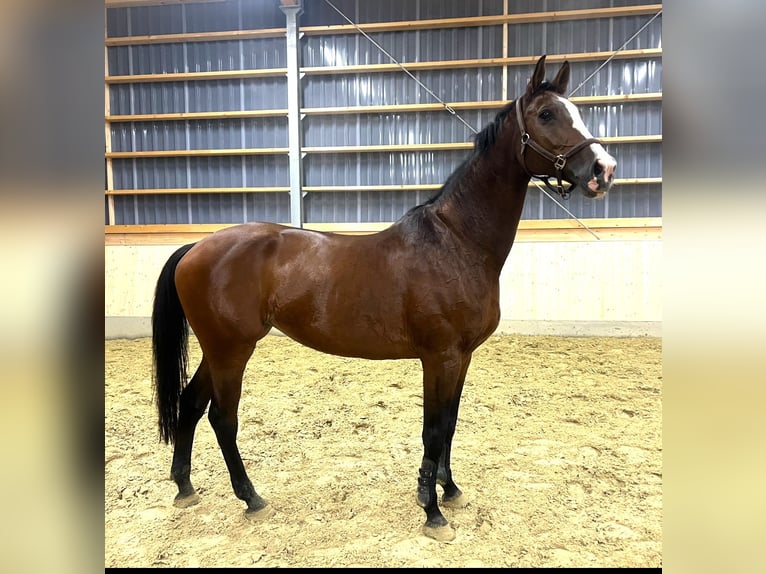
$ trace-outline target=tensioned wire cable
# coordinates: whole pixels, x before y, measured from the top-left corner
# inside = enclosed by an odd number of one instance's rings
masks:
[[[647,27],[658,17],[662,14],[662,9],[661,9],[654,15],[640,28],[616,50],[592,73],[581,82],[575,89],[571,91],[568,97],[573,95],[605,66],[621,51]]]
[[[437,101],[443,105],[445,109],[465,125],[465,126],[476,134],[478,131],[466,121],[451,107],[417,78],[402,64],[398,61],[378,43],[373,39],[339,9],[329,0],[324,1],[361,34],[383,53],[394,63],[398,66],[423,89]]]
[[[338,8],[329,0],[324,1],[328,5],[385,55],[424,90],[438,102],[443,105],[445,110],[456,118],[475,134],[480,132],[462,118],[457,112],[417,78],[403,65]],[[574,89],[570,92],[569,97],[576,92],[605,66],[652,22],[663,13],[660,9],[657,14],[653,16],[614,52],[592,73]],[[583,222],[542,187],[534,178],[533,183],[549,198],[593,236],[600,241],[600,237]]]

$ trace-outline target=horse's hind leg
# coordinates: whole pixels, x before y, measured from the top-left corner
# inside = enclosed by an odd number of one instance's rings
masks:
[[[256,492],[248,476],[237,445],[238,419],[237,413],[241,394],[242,379],[247,359],[236,366],[218,367],[213,370],[213,396],[208,416],[212,427],[215,433],[230,475],[231,482],[235,495],[247,504],[246,514],[247,518],[260,520],[271,515],[274,510]]]
[[[194,489],[190,480],[192,447],[196,426],[206,409],[212,394],[212,382],[209,369],[204,357],[201,363],[188,385],[183,391],[180,398],[178,428],[175,440],[175,445],[171,470],[171,477],[176,483],[178,487],[178,493],[175,498],[174,505],[178,507],[187,507],[197,503],[199,498]]]

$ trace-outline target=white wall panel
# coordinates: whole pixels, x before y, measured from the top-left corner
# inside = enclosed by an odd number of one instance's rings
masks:
[[[662,257],[661,240],[601,241],[595,240],[578,242],[518,242],[513,248],[501,276],[501,330],[531,333],[620,333],[620,325],[624,334],[645,334],[634,330],[635,324],[653,324],[651,331],[655,334],[662,319]],[[177,245],[157,246],[106,246],[105,251],[105,309],[107,337],[121,335],[120,321],[137,321],[136,336],[149,336],[148,326],[156,280],[162,267]],[[599,324],[601,329],[577,330],[577,324]]]
[[[594,240],[579,242],[520,242],[514,246],[501,275],[502,302],[501,309],[502,319],[509,321],[647,321],[658,322],[662,320],[661,279],[661,241],[602,241]]]

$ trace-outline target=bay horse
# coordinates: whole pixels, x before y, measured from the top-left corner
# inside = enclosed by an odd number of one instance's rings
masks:
[[[190,480],[192,444],[196,426],[209,405],[208,416],[228,469],[235,496],[246,503],[246,516],[260,520],[274,513],[271,506],[256,492],[243,464],[237,444],[238,412],[243,374],[257,344],[274,327],[301,344],[328,354],[369,359],[420,359],[423,376],[422,460],[417,481],[416,500],[427,516],[421,532],[439,541],[451,541],[456,535],[439,508],[436,486],[443,488],[443,507],[465,507],[467,500],[453,478],[450,459],[462,390],[473,352],[493,333],[499,323],[499,277],[515,238],[529,182],[535,176],[564,196],[578,186],[587,197],[602,197],[612,186],[616,161],[587,130],[575,106],[564,96],[570,77],[570,64],[565,61],[552,81],[545,80],[545,55],[541,56],[522,96],[506,105],[474,139],[474,149],[432,198],[408,211],[390,227],[373,234],[355,236],[306,230],[272,223],[248,223],[226,228],[177,250],[163,266],[156,286],[152,317],[154,395],[158,411],[160,440],[175,444],[170,473],[179,490],[173,504],[184,508],[200,500]],[[190,326],[204,356],[187,384],[187,344]]]

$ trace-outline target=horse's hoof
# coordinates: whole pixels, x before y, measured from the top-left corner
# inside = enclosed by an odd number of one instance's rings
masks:
[[[465,496],[462,492],[454,497],[450,498],[442,497],[442,506],[454,509],[457,508],[466,508],[470,502],[467,496]]]
[[[196,504],[200,502],[200,498],[197,493],[193,493],[189,495],[181,495],[179,494],[174,498],[173,505],[178,508],[187,508]]]
[[[263,507],[258,509],[246,509],[245,513],[245,517],[249,520],[255,522],[260,522],[265,520],[276,514],[274,509],[271,505],[267,505]]]
[[[447,525],[435,527],[426,525],[422,526],[422,533],[426,536],[441,542],[449,542],[455,539],[456,534],[453,528],[448,523]]]

